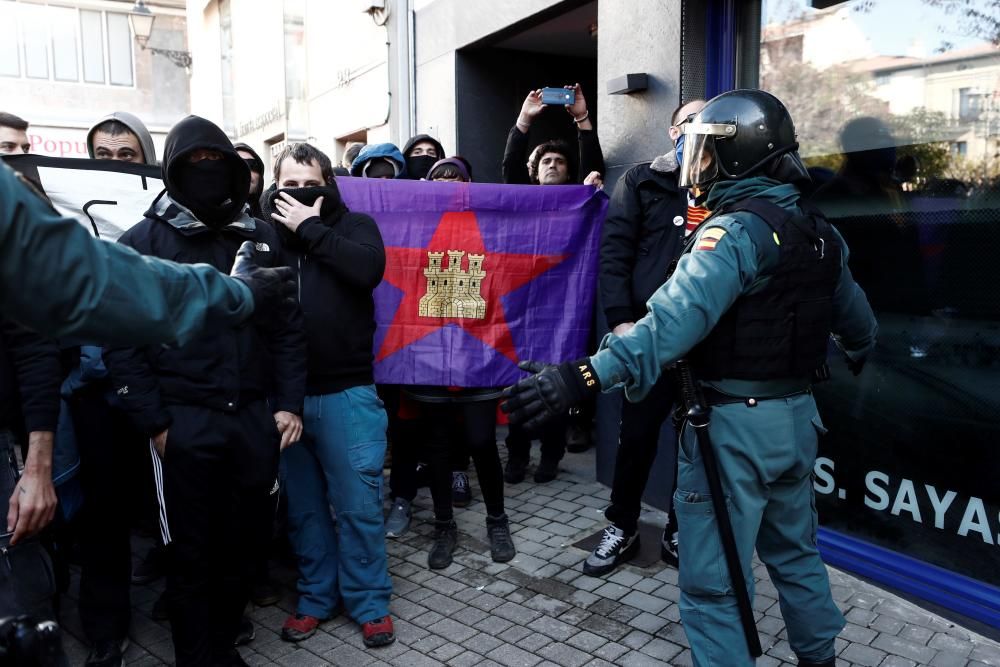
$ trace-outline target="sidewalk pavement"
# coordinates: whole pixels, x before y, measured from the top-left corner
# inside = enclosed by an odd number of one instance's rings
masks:
[[[432,526],[431,500],[426,488],[417,496],[412,532],[387,544],[394,589],[392,605],[397,641],[383,649],[365,650],[358,625],[340,616],[322,624],[316,635],[296,645],[279,639],[281,624],[295,606],[295,572],[277,565],[272,574],[284,585],[285,597],[275,606],[252,609],[257,638],[241,651],[249,664],[311,667],[324,665],[421,667],[435,665],[466,667],[586,667],[664,665],[691,666],[691,657],[678,613],[677,571],[658,562],[644,568],[625,565],[603,579],[584,576],[580,567],[587,553],[571,544],[602,529],[610,491],[594,481],[594,452],[566,455],[557,481],[538,485],[528,480],[506,488],[507,508],[518,556],[507,565],[491,562],[485,528],[485,508],[473,475],[473,503],[455,511],[461,537],[453,565],[442,571],[430,571],[426,564]],[[965,667],[1000,666],[1000,645],[846,573],[830,568],[833,595],[849,622],[837,641],[838,665],[873,667]],[[146,666],[172,663],[173,655],[168,623],[150,620],[151,607],[163,586],[162,582],[133,588],[134,615],[126,665]],[[761,667],[795,665],[778,608],[776,592],[759,562],[754,607],[765,656],[756,663]],[[87,655],[76,605],[79,573],[75,572],[69,598],[64,601],[62,618],[71,665],[82,665]],[[652,510],[644,513],[642,522],[662,527],[666,515]]]

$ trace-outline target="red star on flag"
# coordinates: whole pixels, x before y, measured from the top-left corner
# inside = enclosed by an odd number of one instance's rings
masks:
[[[376,361],[380,361],[418,340],[448,325],[457,325],[516,364],[518,360],[501,300],[503,296],[526,284],[565,259],[567,255],[538,255],[489,252],[485,249],[475,214],[470,211],[444,213],[427,246],[422,248],[387,247],[384,280],[403,292],[402,299],[376,357]],[[468,270],[468,254],[485,254],[482,268],[485,272],[480,292],[486,303],[485,319],[419,316],[419,301],[427,291],[427,280],[423,272],[429,265],[428,251],[444,252],[463,250],[462,270]]]

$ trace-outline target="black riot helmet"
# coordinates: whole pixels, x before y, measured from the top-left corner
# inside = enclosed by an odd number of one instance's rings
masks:
[[[683,187],[696,186],[704,192],[717,180],[738,180],[757,175],[766,175],[781,181],[793,183],[808,182],[809,176],[797,153],[798,145],[792,120],[784,104],[770,93],[754,89],[742,89],[723,93],[708,101],[702,109],[681,126],[685,139],[679,184]]]

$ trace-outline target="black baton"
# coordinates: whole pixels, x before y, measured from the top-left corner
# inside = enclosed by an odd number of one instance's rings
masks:
[[[724,554],[737,602],[742,627],[750,654],[755,658],[763,655],[755,625],[751,603],[740,562],[730,517],[725,500],[717,461],[708,431],[711,409],[706,406],[687,362],[682,360],[676,364],[683,397],[687,408],[686,419],[694,428],[705,470]]]

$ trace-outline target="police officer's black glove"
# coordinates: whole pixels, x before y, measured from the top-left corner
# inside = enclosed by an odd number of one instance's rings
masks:
[[[519,362],[519,367],[534,374],[505,389],[501,409],[508,414],[513,424],[521,424],[529,431],[534,430],[554,417],[565,415],[569,408],[586,400],[590,395],[599,393],[602,387],[587,357],[576,361],[554,365],[528,361]]]
[[[230,275],[246,284],[253,294],[255,310],[255,315],[259,316],[274,310],[281,310],[294,306],[296,290],[295,271],[288,267],[263,267],[257,264],[255,257],[255,245],[250,241],[245,241],[239,249]]]

